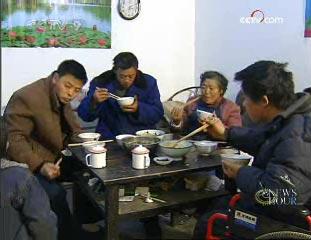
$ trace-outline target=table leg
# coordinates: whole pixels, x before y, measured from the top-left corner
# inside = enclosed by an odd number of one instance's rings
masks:
[[[113,185],[111,186],[107,186],[106,189],[106,200],[105,204],[106,224],[106,231],[105,236],[107,240],[117,240],[119,239],[118,226],[118,222],[119,196],[119,186],[117,185]]]

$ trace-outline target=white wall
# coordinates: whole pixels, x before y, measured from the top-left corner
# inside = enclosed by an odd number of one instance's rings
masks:
[[[134,20],[130,21],[126,21],[119,17],[116,7],[118,0],[112,0],[112,49],[77,49],[55,48],[27,48],[23,49],[19,48],[3,48],[1,53],[2,81],[2,105],[5,105],[14,91],[19,88],[28,83],[48,75],[51,71],[55,70],[58,64],[65,59],[76,59],[84,65],[87,71],[89,80],[102,72],[111,68],[112,60],[115,55],[122,51],[131,51],[138,57],[141,70],[152,75],[158,79],[158,84],[162,95],[162,99],[166,99],[178,89],[194,85],[194,24],[195,2],[191,0],[151,0],[141,1],[141,14]]]
[[[164,100],[177,90],[198,83],[200,73],[206,70],[218,70],[225,74],[229,80],[233,78],[235,72],[258,60],[265,59],[270,59],[282,62],[289,62],[289,69],[294,72],[297,91],[311,85],[311,39],[303,39],[304,23],[304,0],[234,0],[149,0],[141,1],[141,14],[134,21],[125,21],[119,17],[116,8],[117,0],[112,0],[112,49],[66,49],[54,48],[39,49],[3,48],[1,53],[2,81],[2,105],[5,105],[13,91],[28,83],[46,75],[56,68],[62,60],[72,58],[81,62],[86,68],[90,79],[111,67],[112,58],[120,51],[133,51],[139,59],[142,70],[153,75],[157,78],[162,97]],[[254,9],[261,9],[267,17],[278,16],[285,18],[283,24],[275,25],[259,24],[255,25],[240,24],[240,18],[249,16]],[[235,96],[239,87],[231,81],[227,95],[232,100]]]
[[[311,86],[311,39],[303,38],[304,30],[305,0],[236,0],[232,1],[224,0],[196,0],[195,28],[196,34],[195,63],[195,73],[197,84],[199,81],[199,76],[203,71],[210,70],[216,70],[222,72],[229,80],[233,79],[234,73],[257,61],[266,59],[289,63],[288,69],[294,72],[296,90],[299,91],[308,86]],[[240,17],[247,17],[256,9],[262,10],[266,17],[283,17],[284,21],[283,24],[240,24]],[[234,99],[239,87],[231,81],[227,94],[227,97]]]

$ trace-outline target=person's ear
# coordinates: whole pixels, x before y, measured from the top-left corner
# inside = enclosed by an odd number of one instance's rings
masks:
[[[261,102],[263,106],[268,106],[270,102],[268,96],[264,95],[261,99]]]
[[[59,79],[60,78],[58,73],[56,71],[53,75],[52,80],[52,81],[54,85]]]

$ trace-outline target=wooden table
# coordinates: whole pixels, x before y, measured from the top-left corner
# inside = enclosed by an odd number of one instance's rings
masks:
[[[106,239],[113,240],[118,238],[118,221],[123,218],[140,218],[154,216],[182,206],[186,206],[192,204],[211,198],[221,196],[229,193],[223,189],[215,192],[205,190],[193,192],[186,190],[161,193],[156,197],[167,202],[163,203],[157,202],[149,203],[145,203],[142,199],[138,198],[131,202],[119,202],[119,186],[129,183],[133,183],[138,184],[143,181],[159,179],[171,176],[180,176],[195,172],[217,169],[221,168],[220,156],[216,155],[212,156],[200,156],[195,152],[190,152],[186,157],[184,161],[178,162],[165,166],[161,166],[152,161],[149,168],[142,170],[136,170],[131,167],[131,155],[127,153],[114,143],[110,143],[107,147],[107,167],[100,169],[87,168],[90,173],[100,179],[105,187],[105,192],[104,199],[98,199],[83,181],[78,181],[80,187],[84,189],[90,197],[94,203],[99,205],[103,208],[106,219]],[[85,161],[85,154],[84,149],[80,147],[70,149],[75,157],[84,163]]]

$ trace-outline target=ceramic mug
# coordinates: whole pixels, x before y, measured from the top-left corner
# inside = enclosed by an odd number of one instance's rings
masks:
[[[135,169],[145,169],[149,167],[150,165],[150,158],[148,153],[141,154],[137,154],[133,153],[132,156],[132,167]]]
[[[93,168],[101,168],[106,167],[106,152],[101,152],[103,153],[93,153],[87,154],[85,158],[86,162],[86,165]]]

